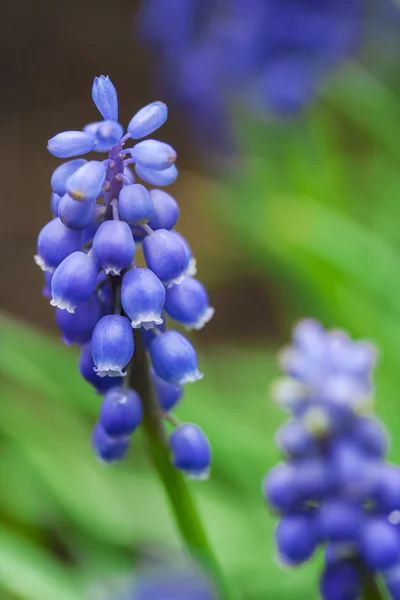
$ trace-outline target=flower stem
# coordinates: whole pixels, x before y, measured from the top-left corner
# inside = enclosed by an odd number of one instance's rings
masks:
[[[201,564],[212,577],[218,587],[220,600],[232,600],[238,597],[230,588],[220,568],[203,527],[202,521],[183,475],[171,464],[168,442],[165,432],[159,407],[154,396],[151,382],[148,375],[148,367],[146,354],[139,330],[134,330],[135,346],[135,353],[129,377],[131,386],[138,392],[141,397],[144,415],[143,420],[143,428],[150,456],[154,466],[159,476],[170,504],[173,515],[181,537],[190,555],[196,562]]]
[[[364,570],[364,587],[363,600],[384,600],[385,596],[382,592],[376,577],[372,574]]]

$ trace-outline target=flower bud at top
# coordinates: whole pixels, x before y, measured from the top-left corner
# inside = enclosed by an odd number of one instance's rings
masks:
[[[119,275],[122,269],[129,267],[133,260],[136,248],[129,225],[123,221],[108,220],[102,223],[94,236],[92,248],[94,258],[100,267],[102,267],[106,272],[112,275]]]
[[[69,255],[57,268],[53,276],[51,284],[52,299],[50,304],[73,313],[76,307],[89,299],[94,290],[98,271],[98,267],[93,259],[83,252],[77,251]]]
[[[63,196],[67,191],[67,181],[73,173],[87,162],[85,159],[74,159],[64,163],[57,167],[53,173],[51,179],[51,186],[54,192],[61,196]]]
[[[95,371],[99,377],[110,376],[124,376],[127,374],[123,370],[132,358],[134,350],[134,342],[132,330],[129,320],[125,317],[118,315],[106,315],[100,319],[94,330],[92,338],[92,351],[95,367]]]
[[[99,419],[99,423],[107,434],[113,437],[131,435],[139,425],[142,419],[142,410],[141,401],[138,393],[131,388],[124,389],[117,387],[108,391],[104,396],[100,411]]]
[[[132,321],[132,328],[144,327],[146,329],[150,329],[164,322],[161,315],[165,299],[165,289],[158,277],[150,270],[145,268],[134,268],[124,274],[122,281],[121,292],[121,300],[124,311]]]
[[[212,317],[214,313],[214,309],[209,306],[208,295],[203,285],[196,279],[186,276],[182,283],[169,287],[166,292],[165,310],[171,318],[183,324],[189,329],[201,329]]]
[[[183,385],[189,382],[193,382],[203,377],[198,368],[196,351],[190,341],[177,331],[169,330],[156,337],[151,344],[150,349],[150,355],[154,369],[157,375],[168,382]]]
[[[44,226],[39,234],[37,244],[37,254],[35,258],[36,263],[45,271],[53,272],[65,258],[77,250],[81,247],[83,238],[81,232],[71,230],[64,225],[59,218],[55,218]]]
[[[67,190],[69,195],[74,199],[78,201],[84,201],[95,200],[100,193],[105,179],[106,171],[104,163],[97,161],[90,161],[81,167],[71,175],[67,182]]]
[[[152,189],[150,193],[153,203],[153,214],[149,220],[148,224],[153,230],[162,229],[170,230],[174,227],[179,217],[179,207],[175,199],[163,190],[157,189]]]
[[[164,124],[168,116],[168,112],[167,105],[159,100],[144,107],[134,115],[128,126],[128,132],[133,139],[140,139],[152,133]]]
[[[177,428],[171,435],[169,441],[174,464],[178,469],[183,471],[190,476],[201,478],[207,477],[211,461],[211,447],[209,442],[203,431],[195,424],[185,423]]]
[[[119,195],[118,204],[120,218],[131,224],[147,222],[154,215],[154,209],[151,196],[147,189],[141,184],[124,185]]]
[[[110,120],[106,120],[98,123],[95,134],[96,140],[95,150],[103,152],[110,150],[114,146],[118,143],[123,135],[124,131],[122,125],[115,121]]]
[[[130,149],[131,156],[134,161],[143,167],[161,171],[166,169],[174,163],[176,159],[176,152],[170,145],[160,141],[152,139],[148,139],[138,143]]]
[[[147,168],[138,163],[135,166],[136,173],[141,179],[152,185],[159,186],[163,187],[172,184],[176,179],[178,175],[178,171],[175,164],[170,165],[169,167],[163,170],[158,170]]]
[[[58,214],[64,225],[73,230],[83,230],[91,223],[95,215],[95,208],[96,206],[95,199],[87,202],[82,202],[75,200],[67,193],[61,198],[58,208]]]
[[[118,101],[116,89],[108,76],[101,75],[100,77],[95,77],[92,89],[92,97],[95,105],[105,120],[118,121]]]
[[[145,238],[142,245],[144,255],[148,268],[152,270],[164,284],[169,284],[181,282],[184,276],[184,272],[187,265],[187,257],[184,245],[178,237],[174,236],[172,232],[166,230],[160,229]]]
[[[88,133],[80,131],[66,131],[56,135],[48,141],[48,145],[47,147],[50,153],[59,158],[65,158],[82,155],[92,151],[95,145],[95,140],[94,136]]]

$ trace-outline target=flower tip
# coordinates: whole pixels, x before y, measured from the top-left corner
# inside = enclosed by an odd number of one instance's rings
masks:
[[[53,273],[55,269],[51,267],[49,267],[41,256],[37,254],[35,254],[34,257],[34,262],[45,272]]]
[[[204,377],[204,373],[200,372],[198,369],[194,369],[196,370],[191,371],[181,378],[179,382],[176,383],[179,385],[184,385],[187,383],[191,383],[199,380],[203,378]]]
[[[59,299],[58,300],[53,297],[50,301],[50,305],[54,307],[58,308],[61,310],[68,310],[66,311],[74,315],[75,311],[76,305],[73,305],[66,301]]]

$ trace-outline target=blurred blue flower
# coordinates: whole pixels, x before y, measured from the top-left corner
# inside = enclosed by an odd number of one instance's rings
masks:
[[[318,322],[304,319],[294,330],[292,346],[282,352],[280,361],[287,378],[278,382],[274,389],[275,399],[291,413],[291,420],[278,432],[277,442],[284,454],[285,461],[271,470],[265,479],[264,488],[266,499],[281,516],[276,531],[276,542],[280,559],[290,565],[297,565],[308,560],[320,544],[326,544],[325,568],[321,578],[320,591],[325,600],[340,598],[355,600],[359,597],[364,573],[368,570],[373,576],[378,572],[386,581],[392,597],[396,599],[396,578],[400,568],[400,467],[385,462],[388,445],[387,435],[378,419],[371,414],[372,381],[371,376],[375,361],[375,351],[368,342],[354,342],[342,331],[326,332]]]
[[[157,81],[163,84],[165,92],[185,105],[193,121],[204,134],[204,127],[216,142],[227,124],[229,98],[243,98],[252,105],[270,112],[279,117],[294,116],[309,103],[327,73],[341,61],[357,50],[360,41],[365,7],[365,0],[257,0],[147,0],[138,15],[136,27],[144,42],[157,53]]]

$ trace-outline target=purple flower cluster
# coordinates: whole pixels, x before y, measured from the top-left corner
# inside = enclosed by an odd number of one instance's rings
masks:
[[[325,331],[320,324],[312,320],[303,320],[294,330],[292,346],[281,353],[281,365],[287,377],[277,382],[274,391],[275,399],[291,413],[291,419],[278,431],[277,442],[286,460],[271,470],[265,479],[264,488],[266,500],[281,515],[276,531],[276,542],[280,558],[285,564],[296,565],[309,560],[318,545],[326,545],[325,567],[320,584],[321,595],[326,600],[356,600],[361,592],[365,574],[382,577],[392,598],[400,599],[400,467],[387,462],[388,437],[380,421],[370,413],[372,393],[371,375],[375,360],[374,348],[368,342],[354,342],[342,331]]]
[[[51,178],[53,219],[42,228],[38,238],[36,261],[45,273],[44,295],[50,298],[64,342],[81,346],[80,373],[104,397],[98,422],[93,433],[93,447],[104,461],[118,460],[126,454],[132,434],[143,418],[141,401],[136,391],[125,386],[125,378],[135,351],[133,329],[139,329],[152,362],[150,373],[162,412],[168,413],[181,398],[184,384],[200,379],[196,351],[188,339],[178,331],[165,329],[165,313],[189,329],[200,329],[213,315],[205,288],[195,277],[196,266],[189,244],[174,228],[179,216],[179,208],[174,198],[158,187],[170,185],[177,178],[176,153],[170,145],[154,139],[142,139],[157,130],[167,120],[167,105],[157,101],[141,109],[130,121],[126,135],[118,119],[117,93],[108,76],[95,77],[92,92],[93,100],[104,120],[86,125],[82,131],[63,131],[48,141],[48,149],[55,157],[71,159],[56,168]],[[201,476],[210,464],[210,448],[207,438],[197,426],[187,423],[177,428],[169,438],[174,464],[187,473]],[[105,160],[88,160],[76,157],[93,151],[109,153]],[[137,267],[135,257],[138,248],[142,251],[147,267]],[[139,140],[132,148],[125,148],[128,139]],[[142,183],[136,183],[136,177],[156,188],[148,190]],[[135,175],[128,165],[134,165]]]
[[[157,83],[164,83],[164,89],[185,105],[194,121],[209,132],[220,132],[227,119],[227,99],[240,97],[261,110],[267,110],[280,117],[288,117],[296,114],[311,100],[325,75],[357,48],[363,16],[364,0],[257,0],[145,0],[136,24],[139,35],[158,55]]]

